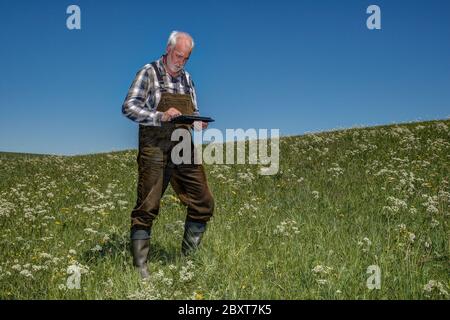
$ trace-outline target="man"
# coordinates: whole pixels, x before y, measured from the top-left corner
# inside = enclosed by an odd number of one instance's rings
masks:
[[[146,65],[138,72],[129,90],[122,108],[122,114],[139,124],[139,147],[137,159],[138,171],[137,202],[131,213],[131,229],[130,234],[132,247],[133,263],[137,268],[143,279],[149,276],[147,261],[152,224],[159,211],[160,201],[169,182],[183,204],[187,206],[187,213],[182,244],[182,252],[185,256],[198,247],[214,209],[214,200],[208,186],[204,169],[201,164],[187,163],[174,165],[171,158],[171,149],[178,143],[171,140],[171,133],[180,126],[169,122],[174,118],[182,114],[199,115],[194,84],[189,73],[183,69],[194,47],[194,42],[191,36],[184,32],[173,31],[170,35],[164,55],[156,61]],[[207,123],[201,122],[201,129],[207,128]]]

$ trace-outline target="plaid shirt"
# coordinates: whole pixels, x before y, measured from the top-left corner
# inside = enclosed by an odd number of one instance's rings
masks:
[[[152,64],[147,64],[138,71],[134,80],[129,90],[126,98],[122,106],[122,114],[133,121],[146,126],[160,126],[163,113],[155,110],[161,98],[161,86],[157,78],[157,76]],[[196,94],[193,82],[190,75],[187,71],[183,70],[176,79],[167,73],[163,65],[163,56],[155,62],[161,74],[166,92],[178,94],[185,94],[190,93],[195,110],[193,115],[199,115],[196,98]],[[182,76],[186,77],[188,88],[183,85]]]

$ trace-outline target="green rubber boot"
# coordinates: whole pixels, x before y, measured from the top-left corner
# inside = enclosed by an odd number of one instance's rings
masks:
[[[150,246],[149,240],[150,238],[150,232],[146,230],[132,230],[131,235],[131,243],[133,259],[133,264],[136,268],[140,275],[142,279],[147,279],[149,276],[149,272],[147,264],[148,257]]]
[[[185,223],[185,229],[182,244],[182,255],[186,256],[196,251],[199,246],[206,228],[206,222],[196,222],[187,220]]]

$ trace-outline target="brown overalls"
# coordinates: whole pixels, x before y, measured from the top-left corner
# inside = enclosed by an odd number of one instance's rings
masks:
[[[193,158],[190,164],[184,164],[174,165],[171,160],[171,151],[178,141],[171,141],[171,132],[180,127],[191,129],[189,125],[177,125],[163,121],[161,127],[139,125],[139,147],[137,159],[138,167],[138,175],[137,198],[136,204],[131,214],[131,227],[137,229],[150,229],[154,220],[159,213],[160,201],[167,187],[169,182],[183,204],[187,206],[187,219],[199,222],[207,222],[213,214],[214,208],[214,200],[207,183],[204,167],[200,164],[194,164]],[[190,94],[174,94],[166,92],[162,92],[161,98],[156,110],[163,112],[174,106],[183,114],[191,115],[195,109]]]

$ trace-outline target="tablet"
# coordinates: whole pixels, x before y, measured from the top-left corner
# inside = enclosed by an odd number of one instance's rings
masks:
[[[196,121],[208,122],[212,122],[215,120],[211,119],[213,118],[200,116],[190,115],[181,115],[176,117],[171,120],[171,123],[180,124],[191,124]]]

